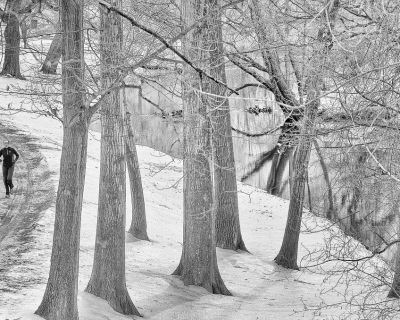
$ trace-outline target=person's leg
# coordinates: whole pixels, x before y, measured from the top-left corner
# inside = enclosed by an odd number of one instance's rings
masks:
[[[11,190],[14,187],[12,181],[13,174],[14,170],[14,165],[9,168],[8,167],[7,177],[7,181],[8,185],[10,188]]]
[[[6,166],[2,166],[3,177],[3,181],[6,189],[6,195],[10,194],[9,193],[9,188],[7,180],[8,172],[8,168]]]

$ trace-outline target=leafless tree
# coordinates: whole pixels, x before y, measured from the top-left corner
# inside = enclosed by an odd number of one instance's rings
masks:
[[[125,271],[125,233],[126,211],[126,172],[124,126],[125,122],[120,90],[116,89],[108,93],[101,102],[101,145],[99,203],[96,236],[93,270],[86,291],[104,299],[118,312],[131,315],[140,315],[133,303],[126,288]],[[102,88],[106,90],[111,87],[119,78],[119,67],[123,41],[122,24],[122,16],[110,11],[101,6],[101,20],[100,53],[102,80]],[[121,0],[114,3],[115,7],[121,7]]]
[[[184,228],[182,257],[179,265],[173,274],[181,276],[185,285],[194,285],[201,286],[213,293],[230,294],[223,282],[218,269],[215,242],[215,206],[213,196],[212,171],[213,156],[212,147],[212,137],[210,112],[213,105],[208,94],[210,93],[211,80],[186,64],[183,71],[184,139],[184,173]],[[210,37],[209,29],[213,22],[210,9],[215,7],[217,1],[213,0],[202,1],[198,0],[182,1],[182,17],[184,27],[188,27],[195,21],[205,17],[205,24],[194,32],[189,32],[183,40],[183,52],[190,61],[196,61],[202,70],[208,70],[210,66],[210,44],[216,40]]]
[[[56,211],[50,271],[49,277],[43,299],[35,313],[48,320],[78,320],[77,300],[81,214],[86,165],[88,130],[89,121],[93,112],[85,106],[84,89],[82,85],[84,68],[83,63],[83,2],[62,0],[61,5],[61,22],[64,39],[62,76],[63,80],[63,122],[64,126],[62,151],[60,166],[60,175],[56,203]]]

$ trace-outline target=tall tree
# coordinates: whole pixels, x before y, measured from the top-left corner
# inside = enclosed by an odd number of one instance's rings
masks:
[[[94,261],[91,277],[85,291],[106,300],[114,310],[124,314],[135,315],[140,315],[133,303],[126,288],[125,267],[125,235],[126,213],[126,166],[125,162],[124,117],[123,108],[120,97],[120,90],[114,89],[105,96],[101,103],[101,152],[99,200]],[[123,40],[121,16],[100,6],[100,17],[101,22],[100,45],[101,85],[105,91],[114,85],[119,78],[119,70]],[[114,6],[121,7],[121,0],[113,1]]]
[[[21,36],[19,27],[19,23],[18,14],[20,10],[21,6],[21,0],[8,0],[6,4],[6,9],[0,11],[2,21],[6,23],[6,27],[4,31],[5,45],[5,50],[3,68],[0,75],[9,75],[16,78],[24,79],[21,73],[20,68],[20,62],[19,58],[20,50],[20,42]]]
[[[53,242],[50,271],[49,277],[43,299],[35,313],[48,320],[78,320],[77,299],[81,213],[86,166],[88,127],[91,114],[84,104],[84,88],[82,87],[84,72],[83,41],[83,1],[77,1],[61,0],[61,20],[63,39],[62,95],[63,99],[63,142],[60,166],[60,175],[56,203],[56,209]]]
[[[240,249],[247,251],[241,235],[239,216],[237,188],[235,162],[233,148],[229,101],[226,97],[226,87],[214,82],[210,82],[210,93],[213,95],[209,97],[212,110],[211,114],[212,118],[211,123],[213,132],[212,139],[212,146],[214,154],[214,197],[216,204],[216,245],[222,248],[236,250]],[[221,10],[219,2],[209,2],[210,23],[208,27],[208,40],[210,55],[210,75],[224,83],[227,82],[226,76],[222,32]]]
[[[173,274],[180,275],[185,285],[193,285],[202,286],[211,293],[230,294],[223,282],[218,269],[215,242],[215,225],[214,221],[215,209],[213,196],[212,167],[212,140],[210,110],[212,103],[209,97],[211,81],[185,64],[183,74],[183,113],[184,117],[183,148],[183,169],[184,209],[183,250],[179,265]],[[212,14],[210,10],[216,7],[217,0],[188,0],[181,3],[183,25],[185,29],[198,19],[205,19],[204,24],[197,30],[189,32],[185,37],[182,43],[185,56],[192,61],[196,61],[198,67],[204,70],[210,70],[210,51],[211,45],[210,40],[215,41],[217,39],[210,39],[210,28],[215,21],[211,18]]]
[[[276,263],[290,269],[298,269],[297,261],[298,247],[298,243],[301,225],[306,180],[308,175],[308,167],[312,141],[315,129],[315,120],[320,103],[320,96],[323,80],[323,67],[327,60],[327,56],[333,45],[333,35],[334,25],[339,7],[339,0],[335,0],[324,4],[324,9],[327,19],[318,31],[317,41],[315,42],[311,51],[312,55],[310,62],[309,76],[307,78],[307,99],[304,109],[304,115],[294,157],[293,174],[290,191],[290,199],[288,215],[284,236],[280,251],[275,259]]]
[[[138,239],[143,240],[149,240],[147,233],[147,227],[145,205],[143,190],[138,158],[136,148],[132,127],[132,123],[130,117],[130,113],[126,111],[126,127],[125,146],[126,160],[130,184],[132,212],[132,221],[128,232]]]

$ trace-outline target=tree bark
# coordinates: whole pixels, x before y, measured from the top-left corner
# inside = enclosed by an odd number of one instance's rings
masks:
[[[236,174],[235,162],[233,149],[232,134],[229,103],[226,97],[226,88],[214,82],[209,81],[210,91],[213,95],[209,100],[211,103],[211,123],[213,131],[212,140],[212,145],[214,160],[214,198],[216,202],[216,245],[224,249],[241,250],[247,251],[241,235],[239,216]],[[210,22],[207,35],[208,49],[210,53],[210,75],[224,83],[227,83],[225,68],[222,31],[221,12],[217,1],[210,1]]]
[[[126,113],[126,132],[125,143],[126,161],[128,170],[130,185],[132,209],[132,221],[128,232],[132,234],[137,239],[149,241],[149,238],[147,234],[147,228],[145,204],[143,192],[142,181],[140,172],[138,159],[132,126],[129,113]]]
[[[62,54],[62,35],[59,31],[59,25],[57,25],[56,30],[56,32],[52,41],[44,62],[40,70],[42,72],[46,74],[56,74],[58,64]]]
[[[55,221],[50,271],[49,277],[43,299],[35,313],[48,320],[78,320],[77,300],[79,255],[81,212],[86,166],[87,144],[89,118],[84,110],[83,65],[83,6],[82,2],[62,0],[61,5],[61,17],[63,34],[65,38],[64,47],[62,78],[63,96],[63,120],[64,126],[63,143],[60,167],[60,177],[57,195]]]
[[[185,65],[183,73],[183,113],[184,117],[183,164],[184,211],[183,250],[179,265],[173,274],[180,275],[185,285],[195,285],[203,287],[210,292],[220,294],[230,294],[223,282],[218,269],[215,242],[215,206],[213,196],[212,166],[213,162],[210,110],[210,97],[206,93],[210,93],[210,82],[206,80],[189,66]],[[187,34],[182,43],[185,56],[198,64],[197,66],[204,70],[210,69],[209,42],[209,28],[212,22],[210,8],[216,6],[216,0],[188,0],[181,3],[182,10],[183,28],[187,27],[200,18],[207,17],[203,27]]]
[[[319,101],[317,101],[318,93],[317,89],[314,94],[309,94],[308,99],[312,102],[305,106],[305,112],[301,134],[294,159],[293,170],[293,175],[292,182],[290,186],[290,201],[287,222],[285,230],[284,237],[280,251],[275,259],[276,263],[286,268],[298,270],[297,260],[298,246],[303,208],[305,185],[308,173],[308,168],[311,146],[311,142],[314,132],[314,121],[317,113]]]
[[[291,185],[289,209],[286,227],[284,237],[280,251],[275,259],[276,263],[284,267],[297,270],[299,269],[297,263],[298,243],[300,232],[305,190],[305,185],[308,174],[308,169],[311,147],[311,143],[315,130],[314,126],[315,120],[320,103],[320,97],[321,85],[323,82],[322,72],[326,57],[332,46],[332,35],[331,33],[334,28],[334,24],[339,5],[339,0],[334,0],[331,5],[325,8],[328,18],[329,28],[326,24],[319,30],[318,35],[327,33],[328,37],[319,37],[312,55],[308,80],[307,93],[307,102],[304,109],[304,113],[303,122],[294,159],[293,170],[293,177]]]
[[[282,147],[278,146],[275,152],[272,160],[271,167],[267,183],[266,191],[271,194],[277,196],[281,196],[283,191],[283,175],[286,168],[290,160],[293,149],[294,148],[286,146]],[[291,139],[293,140],[293,136]]]
[[[86,291],[107,301],[114,310],[123,314],[140,316],[132,301],[126,288],[125,269],[125,234],[126,212],[126,176],[124,126],[124,115],[119,90],[113,90],[101,101],[101,144],[99,202],[93,270]],[[100,7],[101,17],[100,54],[102,77],[102,88],[107,90],[119,77],[118,67],[121,62],[122,39],[122,21],[121,17]],[[114,5],[120,6],[122,2],[118,1]]]
[[[11,1],[10,7],[7,11],[2,14],[2,20],[7,23],[4,33],[5,43],[5,51],[3,67],[2,72],[1,70],[0,75],[9,75],[16,78],[21,79],[25,79],[22,75],[20,71],[20,63],[19,59],[20,49],[20,40],[21,38],[19,26],[19,20],[17,14],[20,8],[21,0]]]

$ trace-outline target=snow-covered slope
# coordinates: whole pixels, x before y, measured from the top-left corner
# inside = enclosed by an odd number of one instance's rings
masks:
[[[187,287],[176,277],[171,275],[180,260],[182,241],[182,162],[147,147],[139,147],[138,151],[146,203],[148,230],[151,242],[136,241],[127,234],[126,257],[127,286],[133,301],[145,319],[297,319],[332,319],[337,318],[350,319],[350,307],[341,304],[346,286],[339,283],[335,289],[331,290],[343,276],[344,271],[327,279],[327,273],[318,268],[302,268],[300,272],[280,268],[273,261],[280,247],[287,216],[288,202],[249,186],[239,184],[240,217],[243,236],[247,247],[251,253],[236,252],[217,249],[219,268],[226,285],[234,296],[213,295],[201,288],[191,286]],[[80,280],[79,307],[80,319],[86,320],[109,319],[117,320],[129,318],[115,312],[102,300],[83,292],[90,276],[94,248],[98,193],[100,136],[92,131],[90,137],[82,219],[80,263]],[[40,319],[32,314],[41,301],[47,279],[50,260],[52,234],[55,209],[53,205],[38,222],[33,238],[35,242],[30,251],[24,253],[25,270],[29,270],[25,277],[31,279],[24,288],[0,292],[0,319]],[[53,181],[56,189],[62,138],[62,125],[55,120],[20,113],[10,116],[1,116],[1,121],[9,123],[40,139],[43,153],[51,170],[55,173]],[[305,212],[303,231],[300,241],[299,262],[313,250],[325,250],[326,245],[335,245],[335,251],[351,248],[360,255],[368,253],[359,244],[344,236],[335,228],[331,228],[328,223]],[[353,296],[366,286],[360,279],[349,285]],[[130,222],[130,202],[128,189],[127,196],[127,228]],[[1,100],[2,106],[16,98],[3,96]],[[329,271],[341,269],[343,265],[329,264]],[[305,258],[301,266],[316,262]],[[1,79],[0,86],[3,90],[8,80]],[[0,285],[2,288],[1,266],[0,260]],[[6,272],[19,272],[17,267]],[[319,308],[327,304],[332,306],[328,308]],[[332,240],[332,234],[340,235]]]

